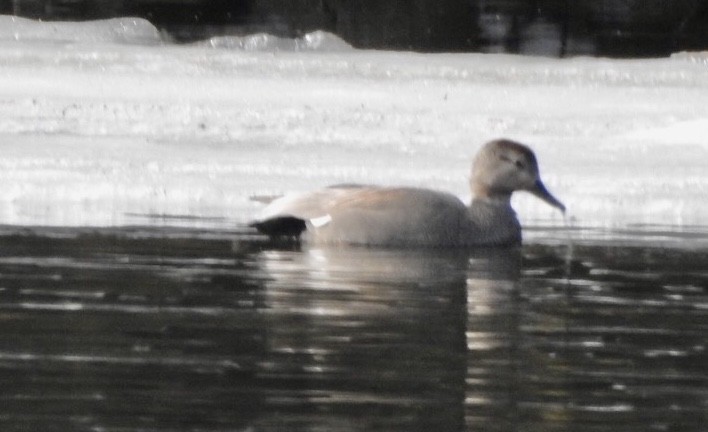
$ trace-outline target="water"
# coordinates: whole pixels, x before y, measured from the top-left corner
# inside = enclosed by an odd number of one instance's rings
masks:
[[[104,229],[3,227],[0,231],[0,421],[2,431],[477,431],[704,431],[708,422],[708,252],[705,231],[675,234],[653,230],[666,240],[661,248],[654,241],[606,241],[576,230],[572,247],[563,238],[569,234],[528,230],[528,243],[521,249],[484,249],[471,251],[323,250],[269,242],[249,231],[142,227]]]

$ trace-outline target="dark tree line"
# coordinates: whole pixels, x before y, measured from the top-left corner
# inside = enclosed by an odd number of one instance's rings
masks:
[[[209,34],[236,34],[255,31],[266,31],[281,36],[297,36],[315,29],[324,29],[336,33],[355,46],[365,48],[410,49],[421,51],[484,51],[489,45],[500,46],[505,52],[518,52],[535,24],[540,20],[553,26],[559,47],[557,55],[574,54],[579,40],[589,43],[594,51],[586,54],[623,55],[659,55],[683,49],[708,49],[708,2],[703,0],[0,0],[0,13],[48,19],[92,19],[126,15],[144,17],[181,39],[199,38]]]

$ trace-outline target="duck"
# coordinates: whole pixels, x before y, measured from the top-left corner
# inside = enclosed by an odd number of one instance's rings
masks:
[[[270,238],[287,237],[318,245],[355,245],[377,247],[416,247],[441,248],[521,245],[521,226],[511,203],[512,193],[525,190],[565,214],[566,207],[548,191],[541,179],[536,156],[527,145],[508,139],[497,139],[484,144],[473,159],[470,179],[471,201],[468,205],[451,193],[416,187],[402,186],[380,186],[360,184],[340,184],[305,193],[286,195],[271,201],[249,225]]]

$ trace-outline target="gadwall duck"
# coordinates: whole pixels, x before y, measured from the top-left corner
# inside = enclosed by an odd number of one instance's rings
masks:
[[[307,241],[318,244],[339,244],[400,247],[454,247],[515,245],[521,243],[521,228],[510,202],[512,193],[520,190],[527,191],[565,213],[565,206],[550,194],[540,179],[537,161],[533,151],[522,144],[504,138],[486,143],[473,160],[470,182],[473,199],[468,207],[453,194],[414,187],[391,187],[360,185],[339,185],[303,194],[289,195],[273,200],[263,211],[261,216],[250,225],[259,231],[272,237],[284,236],[295,237],[302,236]]]

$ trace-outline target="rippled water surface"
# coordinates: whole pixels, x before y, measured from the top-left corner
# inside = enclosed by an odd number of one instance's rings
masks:
[[[4,431],[651,431],[706,431],[708,425],[708,249],[694,240],[706,234],[686,234],[693,246],[686,246],[678,235],[660,248],[652,241],[637,242],[583,241],[546,244],[530,241],[521,249],[485,249],[469,251],[329,250],[270,243],[252,233],[158,228],[64,229],[4,227],[0,231],[0,428]]]

